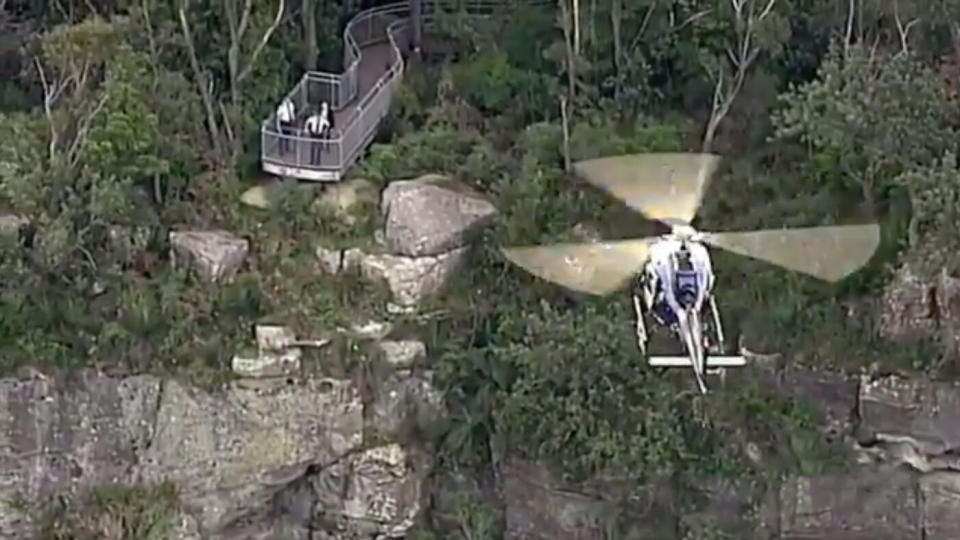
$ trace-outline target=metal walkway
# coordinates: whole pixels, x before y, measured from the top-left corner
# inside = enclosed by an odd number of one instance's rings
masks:
[[[294,104],[297,112],[292,135],[279,133],[274,111],[261,125],[261,161],[263,171],[274,175],[313,181],[338,182],[371,142],[389,110],[395,90],[403,74],[405,53],[409,48],[408,26],[409,6],[406,1],[363,10],[348,23],[344,32],[344,63],[346,70],[343,74],[309,71],[287,96]],[[438,11],[461,12],[476,16],[488,16],[507,6],[505,0],[462,0],[458,3],[447,0],[422,0],[422,21],[425,28],[434,22]],[[323,138],[309,138],[304,129],[304,120],[326,100],[332,110],[333,128],[330,136]],[[526,0],[526,4],[549,5],[548,1]]]

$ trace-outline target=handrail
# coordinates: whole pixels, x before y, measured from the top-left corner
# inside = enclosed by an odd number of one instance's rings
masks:
[[[283,134],[276,130],[276,112],[271,113],[261,124],[261,152],[265,170],[270,164],[282,169],[292,168],[304,171],[336,171],[334,176],[338,179],[343,170],[351,165],[371,140],[389,108],[389,103],[377,103],[379,98],[396,84],[404,70],[404,56],[401,50],[399,34],[406,29],[409,16],[409,5],[406,1],[365,9],[349,21],[344,30],[346,68],[342,74],[309,70],[285,97],[294,101],[303,90],[309,92],[311,82],[323,82],[325,88],[331,89],[330,99],[332,111],[341,111],[348,106],[352,106],[346,120],[336,127],[336,136],[315,137]],[[451,7],[473,16],[487,16],[489,12],[509,5],[503,0],[424,0],[421,14],[424,25],[433,24],[438,14]],[[384,36],[389,46],[390,66],[362,96],[358,96],[364,46],[383,41]],[[305,143],[312,151],[318,145],[323,148],[333,148],[337,158],[331,163],[303,165],[301,143]],[[270,158],[266,150],[269,139],[280,145],[296,145],[296,165],[282,159]],[[375,23],[385,24],[385,28],[363,38],[364,24],[368,33],[372,32]],[[550,5],[550,0],[525,0],[525,5]],[[367,115],[371,111],[378,116],[367,123]],[[381,111],[372,111],[376,103]],[[349,141],[350,149],[344,146]]]

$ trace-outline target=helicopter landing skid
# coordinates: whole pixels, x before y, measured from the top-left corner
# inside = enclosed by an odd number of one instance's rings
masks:
[[[648,364],[653,367],[689,367],[692,365],[689,357],[683,356],[650,356],[648,359]],[[746,365],[746,360],[744,356],[708,356],[706,360],[707,369],[733,367],[742,367]]]

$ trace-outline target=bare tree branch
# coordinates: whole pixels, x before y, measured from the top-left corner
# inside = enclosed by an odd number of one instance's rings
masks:
[[[269,41],[272,35],[280,25],[283,17],[285,5],[284,0],[280,0],[275,18],[263,35],[260,41],[248,60],[246,68],[238,75],[236,80],[238,83],[245,79],[250,73],[255,65],[258,58]]]
[[[559,98],[560,100],[563,137],[564,170],[569,173],[571,169],[571,160],[569,144],[569,130],[568,107],[568,103],[567,96],[561,94]]]
[[[109,94],[105,91],[91,112],[82,120],[66,155],[67,161],[71,167],[75,167],[80,157],[80,152],[86,144],[89,129],[92,122],[99,114],[109,99]]]
[[[221,115],[224,121],[224,127],[229,141],[235,140],[231,122],[230,123],[230,118],[222,101],[219,101],[218,105],[220,109]]]
[[[45,72],[39,58],[34,57],[34,60],[39,74],[44,95],[44,113],[47,120],[50,138],[48,146],[48,159],[51,167],[55,164],[57,148],[59,140],[59,135],[56,124],[53,117],[52,110],[53,104],[57,99],[65,86],[61,83],[51,84],[47,79]]]
[[[901,44],[901,50],[899,54],[909,54],[908,43],[908,37],[911,27],[919,21],[919,18],[915,18],[905,25],[902,22],[899,12],[899,0],[894,0],[894,16]]]
[[[716,75],[712,110],[703,139],[702,152],[710,152],[720,122],[726,117],[746,78],[748,70],[759,54],[760,48],[753,43],[756,26],[769,16],[777,0],[768,0],[764,8],[759,15],[754,15],[754,7],[756,0],[729,0],[735,16],[734,23],[737,35],[736,53],[731,45],[727,47],[727,56],[734,69],[732,81],[725,86],[724,68],[718,68]],[[714,78],[710,69],[706,69],[709,75]]]
[[[215,151],[218,156],[222,156],[220,144],[220,132],[213,105],[212,93],[206,83],[206,78],[203,71],[201,70],[194,46],[192,35],[186,16],[184,4],[181,4],[178,11],[182,31],[188,51],[188,55],[198,90],[201,96],[207,116],[208,128],[210,138]]]
[[[252,8],[252,0],[246,0],[243,13],[242,14],[237,33],[238,40],[242,41],[243,37],[245,34],[249,23],[249,19]]]
[[[844,58],[847,58],[849,54],[849,48],[851,44],[852,38],[855,9],[855,0],[849,0],[848,9],[848,13],[844,43]]]

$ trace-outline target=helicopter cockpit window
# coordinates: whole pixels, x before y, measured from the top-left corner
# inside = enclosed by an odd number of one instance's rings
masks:
[[[697,275],[695,271],[691,270],[682,270],[677,272],[676,277],[676,293],[677,301],[685,307],[690,307],[695,303],[698,296],[698,290]]]

